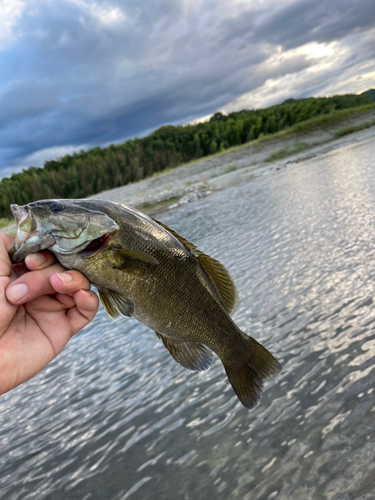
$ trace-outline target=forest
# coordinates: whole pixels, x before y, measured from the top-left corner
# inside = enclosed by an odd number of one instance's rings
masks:
[[[297,124],[318,116],[327,115],[335,111],[375,104],[369,95],[356,95],[349,94],[323,98],[289,99],[281,104],[262,109],[244,110],[226,115],[216,112],[209,121],[193,125],[175,126],[169,125],[161,127],[146,137],[128,140],[123,143],[103,148],[97,147],[45,162],[44,167],[30,167],[1,180],[0,185],[0,217],[7,217],[11,215],[9,205],[13,203],[24,204],[38,199],[59,198],[81,198],[137,181],[169,168],[246,143],[291,127]]]

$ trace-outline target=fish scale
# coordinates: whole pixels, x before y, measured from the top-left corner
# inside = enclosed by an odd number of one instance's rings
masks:
[[[196,371],[207,369],[212,361],[212,351],[219,355],[233,389],[244,406],[252,409],[259,400],[265,379],[273,378],[282,368],[277,360],[257,341],[240,330],[231,318],[238,301],[236,288],[227,270],[216,260],[202,253],[191,243],[163,224],[130,207],[116,203],[98,200],[41,200],[24,206],[12,205],[12,211],[18,223],[17,235],[10,256],[14,263],[20,262],[30,253],[46,249],[52,251],[64,268],[79,270],[97,288],[104,308],[111,318],[121,315],[134,317],[154,331],[174,359],[184,367]]]

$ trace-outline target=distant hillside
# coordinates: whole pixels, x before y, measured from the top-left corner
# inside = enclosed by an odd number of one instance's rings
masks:
[[[97,147],[62,157],[56,160],[46,162],[43,168],[31,167],[0,181],[0,217],[10,216],[9,204],[13,203],[24,204],[34,200],[50,198],[80,198],[140,180],[162,170],[230,148],[291,127],[311,119],[345,110],[374,105],[369,95],[354,95],[348,94],[324,98],[289,99],[284,103],[263,109],[239,111],[231,113],[227,116],[219,112],[214,114],[209,121],[195,125],[177,126],[163,126],[148,136],[141,139],[136,138],[117,145],[111,145],[106,148]]]
[[[363,96],[366,96],[373,100],[374,102],[375,100],[375,89],[370,89],[366,91],[359,95]]]

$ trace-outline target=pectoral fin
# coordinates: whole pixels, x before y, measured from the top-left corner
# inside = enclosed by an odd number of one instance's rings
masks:
[[[156,334],[162,341],[164,345],[174,359],[176,361],[184,367],[194,371],[202,371],[208,368],[212,362],[212,352],[205,346],[199,343],[185,342],[162,335],[156,332]]]
[[[120,248],[112,247],[115,257],[115,262],[112,267],[118,269],[127,269],[133,267],[144,267],[148,265],[156,266],[159,265],[159,261],[151,255],[141,252],[122,249]]]
[[[104,289],[98,289],[99,294],[103,307],[107,313],[111,318],[116,318],[120,314],[125,316],[132,317],[134,312],[134,302],[129,298],[122,296],[116,292],[110,290]]]

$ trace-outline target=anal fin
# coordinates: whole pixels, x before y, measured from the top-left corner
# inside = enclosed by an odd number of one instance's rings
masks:
[[[156,332],[156,334],[162,341],[164,345],[175,361],[184,367],[194,371],[202,371],[207,369],[211,365],[213,356],[211,351],[207,347],[200,343],[186,342],[166,336]]]

